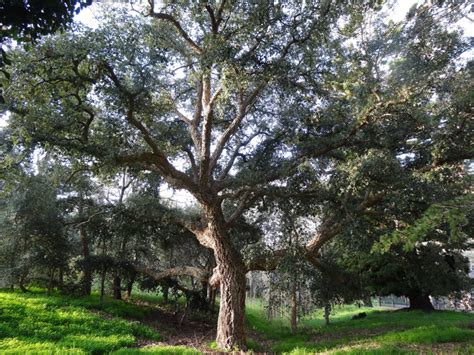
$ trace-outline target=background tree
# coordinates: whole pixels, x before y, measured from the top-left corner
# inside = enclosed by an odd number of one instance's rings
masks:
[[[68,252],[68,242],[64,233],[61,214],[55,192],[51,187],[45,176],[28,176],[15,192],[15,198],[9,201],[12,206],[8,220],[3,222],[11,223],[10,233],[6,233],[2,245],[2,253],[9,254],[15,258],[10,261],[10,273],[17,276],[16,284],[24,291],[28,280],[36,280],[41,284],[47,286],[48,294],[52,292],[53,287],[59,283],[62,274],[67,266]]]

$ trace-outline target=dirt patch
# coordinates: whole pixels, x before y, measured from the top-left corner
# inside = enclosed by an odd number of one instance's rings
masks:
[[[191,312],[185,314],[182,312],[172,312],[165,309],[161,309],[159,306],[147,303],[148,309],[146,316],[138,320],[141,323],[155,329],[163,338],[163,342],[158,342],[142,340],[139,342],[139,346],[152,345],[169,345],[176,346],[180,345],[195,348],[201,351],[209,351],[209,343],[215,339],[216,333],[216,322],[215,315],[208,314],[206,318],[201,314],[194,314]],[[133,319],[135,322],[138,319]]]

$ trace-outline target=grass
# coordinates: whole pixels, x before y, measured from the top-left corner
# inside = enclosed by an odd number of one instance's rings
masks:
[[[29,293],[20,293],[0,290],[0,354],[189,354],[199,354],[199,350],[183,346],[170,346],[155,343],[162,338],[155,330],[142,324],[152,307],[162,305],[163,301],[160,296],[136,294],[131,304],[106,298],[102,303],[97,295],[80,298],[73,298],[59,295],[47,296],[39,290]],[[323,352],[334,354],[371,354],[466,353],[474,353],[474,315],[448,311],[428,313],[395,311],[347,306],[336,308],[330,326],[325,326],[321,313],[316,313],[301,321],[298,333],[292,335],[287,319],[267,320],[263,305],[250,299],[246,307],[249,350],[255,352],[272,351],[278,353],[299,354]],[[365,311],[368,317],[358,320],[351,320],[352,315]],[[209,349],[217,350],[215,343],[207,345]]]
[[[97,297],[77,298],[71,298],[57,295],[48,297],[40,292],[26,293],[0,292],[0,353],[4,354],[43,353],[65,353],[76,354],[89,353],[94,354],[110,352],[123,347],[135,346],[137,339],[160,340],[160,335],[150,328],[135,322],[131,322],[117,317],[136,316],[142,318],[146,310],[129,304],[107,300],[101,304]],[[106,313],[107,317],[99,313],[90,310],[100,311]]]
[[[123,355],[147,354],[201,354],[201,352],[197,350],[190,348],[182,346],[145,346],[145,347],[133,349],[120,349],[112,354]]]
[[[322,314],[317,313],[301,322],[298,334],[292,334],[287,320],[280,319],[270,322],[266,319],[262,306],[255,302],[250,302],[247,306],[247,320],[249,328],[257,332],[267,341],[267,345],[273,352],[296,354],[323,352],[342,354],[382,354],[409,353],[430,352],[430,348],[439,347],[443,353],[443,346],[448,349],[444,353],[468,353],[474,349],[474,329],[467,326],[474,323],[474,314],[445,311],[432,313],[396,311],[350,306],[337,307],[329,325],[325,327]],[[368,317],[358,320],[352,320],[351,316],[360,312],[366,312]]]

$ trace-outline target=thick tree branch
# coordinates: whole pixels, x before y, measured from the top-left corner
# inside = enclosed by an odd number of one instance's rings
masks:
[[[215,168],[220,157],[227,143],[230,139],[235,133],[238,129],[242,121],[248,112],[249,108],[254,104],[258,96],[268,83],[266,81],[259,84],[247,98],[243,100],[241,91],[238,95],[238,111],[236,116],[229,125],[219,138],[212,156],[210,166],[210,172]]]
[[[149,0],[150,9],[149,12],[149,16],[153,17],[153,18],[166,21],[172,24],[175,28],[179,34],[188,44],[193,51],[199,54],[202,54],[202,49],[192,40],[188,34],[182,27],[178,20],[177,20],[172,16],[168,14],[162,13],[154,13],[154,0]]]
[[[209,249],[213,249],[214,247],[214,243],[212,239],[209,234],[208,229],[204,227],[201,227],[195,223],[192,223],[192,222],[182,218],[178,218],[177,220],[176,218],[176,223],[180,224],[182,226],[192,233],[193,233],[196,238],[201,245]]]
[[[274,271],[278,266],[281,260],[285,255],[287,253],[287,249],[281,249],[274,251],[270,254],[265,254],[261,256],[255,258],[249,261],[246,265],[247,272],[252,271]]]
[[[143,153],[131,156],[119,157],[118,161],[122,163],[134,163],[138,162],[152,164],[165,179],[169,183],[176,187],[185,188],[198,197],[199,190],[193,180],[184,173],[178,170],[169,162],[165,153],[159,148],[151,134],[144,124],[135,118],[134,114],[135,94],[132,94],[123,87],[113,70],[108,64],[104,63],[104,67],[108,70],[111,78],[117,87],[128,99],[128,105],[125,117],[128,123],[137,129],[141,134],[144,140],[153,152],[150,157],[150,153]]]
[[[240,149],[246,146],[256,137],[262,133],[263,132],[257,131],[259,132],[256,132],[247,139],[244,141],[240,141],[236,146],[230,157],[228,162],[219,175],[216,181],[219,182],[223,181],[228,175],[234,164],[236,159],[239,154]]]
[[[227,227],[228,227],[232,226],[235,222],[244,212],[244,211],[250,207],[256,197],[251,195],[251,191],[245,191],[242,196],[241,200],[232,214],[227,220],[226,223]]]

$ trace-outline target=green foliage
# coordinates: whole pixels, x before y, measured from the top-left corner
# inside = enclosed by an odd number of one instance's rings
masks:
[[[19,279],[24,280],[20,283],[25,283],[27,279],[32,279],[44,286],[51,282],[52,275],[60,269],[64,270],[67,266],[67,262],[69,255],[70,245],[64,230],[62,214],[57,197],[57,192],[51,184],[50,179],[45,175],[26,175],[20,180],[15,182],[15,188],[10,192],[2,205],[3,211],[0,221],[2,229],[3,238],[0,244],[0,257],[5,260],[6,274],[4,278],[13,284]]]
[[[473,203],[473,196],[464,196],[451,201],[444,202],[431,205],[423,214],[423,215],[411,224],[393,232],[389,235],[385,235],[381,237],[380,242],[376,243],[372,248],[374,252],[387,252],[392,245],[402,245],[405,251],[413,250],[417,244],[428,241],[429,242],[437,241],[441,242],[445,245],[449,245],[453,248],[464,248],[468,236],[465,228],[470,220],[469,216],[472,212],[471,208]]]

